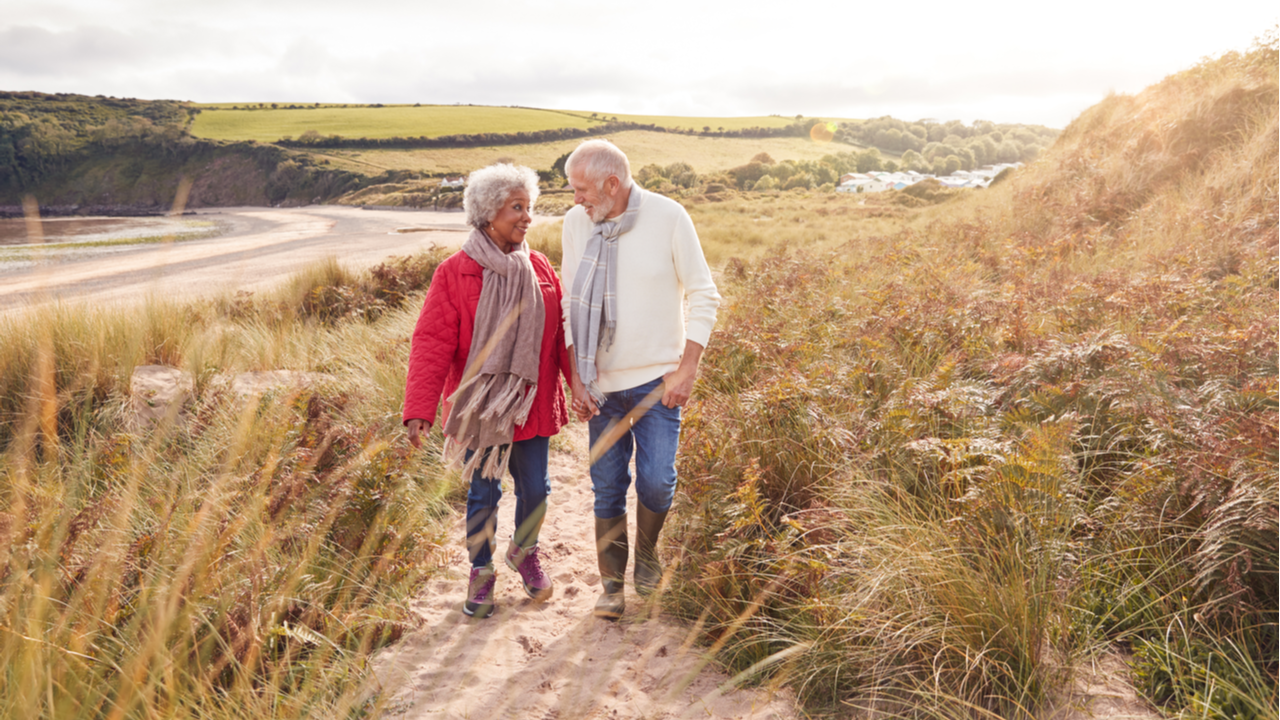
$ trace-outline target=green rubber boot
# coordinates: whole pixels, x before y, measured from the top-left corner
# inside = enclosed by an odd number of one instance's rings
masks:
[[[606,519],[596,518],[595,523],[598,562],[603,592],[597,601],[594,610],[594,616],[610,620],[618,620],[625,610],[624,590],[626,569],[628,558],[627,525],[627,517],[625,513],[617,517]]]
[[[658,588],[663,576],[663,569],[659,561],[657,551],[657,542],[667,516],[667,511],[656,513],[649,510],[641,503],[637,502],[637,513],[636,554],[634,573],[634,581],[637,593],[646,597]]]

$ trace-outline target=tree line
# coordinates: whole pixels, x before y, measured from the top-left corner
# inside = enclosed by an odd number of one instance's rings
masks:
[[[971,126],[957,120],[942,122],[923,120],[912,123],[885,116],[869,120],[841,122],[835,133],[836,141],[877,148],[884,152],[900,154],[899,169],[942,174],[998,163],[1028,162],[1034,159],[1057,138],[1058,131],[1040,125],[998,124],[985,120],[977,120]]]

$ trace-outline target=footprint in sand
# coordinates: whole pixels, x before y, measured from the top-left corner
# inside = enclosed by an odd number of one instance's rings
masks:
[[[539,640],[522,635],[517,638],[517,643],[524,649],[527,654],[534,656],[542,656],[544,653],[542,644]]]

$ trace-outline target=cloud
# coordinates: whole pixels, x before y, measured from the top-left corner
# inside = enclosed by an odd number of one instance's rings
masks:
[[[56,32],[34,26],[16,26],[0,31],[0,70],[40,78],[90,70],[94,72],[129,66],[153,56],[153,45],[142,43],[122,32],[108,27],[83,27],[67,32]]]
[[[210,0],[197,4],[152,0],[53,0],[12,5],[0,19],[0,88],[235,102],[407,102],[521,105],[617,113],[863,117],[883,115],[1031,122],[1060,126],[1110,91],[1132,92],[1193,64],[1203,53],[1230,49],[1261,15],[1276,16],[1262,0],[1222,0],[1222,7],[1204,17],[1151,12],[1139,3],[1089,0],[1069,13],[1010,0],[995,0],[978,10],[943,0],[922,0],[907,11],[889,4],[780,7],[765,15],[726,1],[652,0],[641,14],[582,0],[492,0],[483,6],[416,0],[367,0],[358,7],[332,0]]]

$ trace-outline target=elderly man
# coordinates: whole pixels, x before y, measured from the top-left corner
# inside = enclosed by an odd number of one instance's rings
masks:
[[[565,217],[562,237],[564,286],[572,291],[566,299],[566,336],[573,347],[575,413],[589,424],[597,549],[603,592],[595,607],[595,616],[616,620],[624,611],[623,586],[628,557],[626,497],[631,483],[630,462],[634,451],[636,462],[636,528],[634,581],[638,592],[646,596],[657,587],[663,575],[655,547],[673,499],[676,482],[675,459],[680,432],[681,408],[690,395],[703,349],[709,340],[720,299],[691,219],[680,204],[635,185],[624,153],[606,140],[584,141],[567,160],[566,170],[577,204]]]

